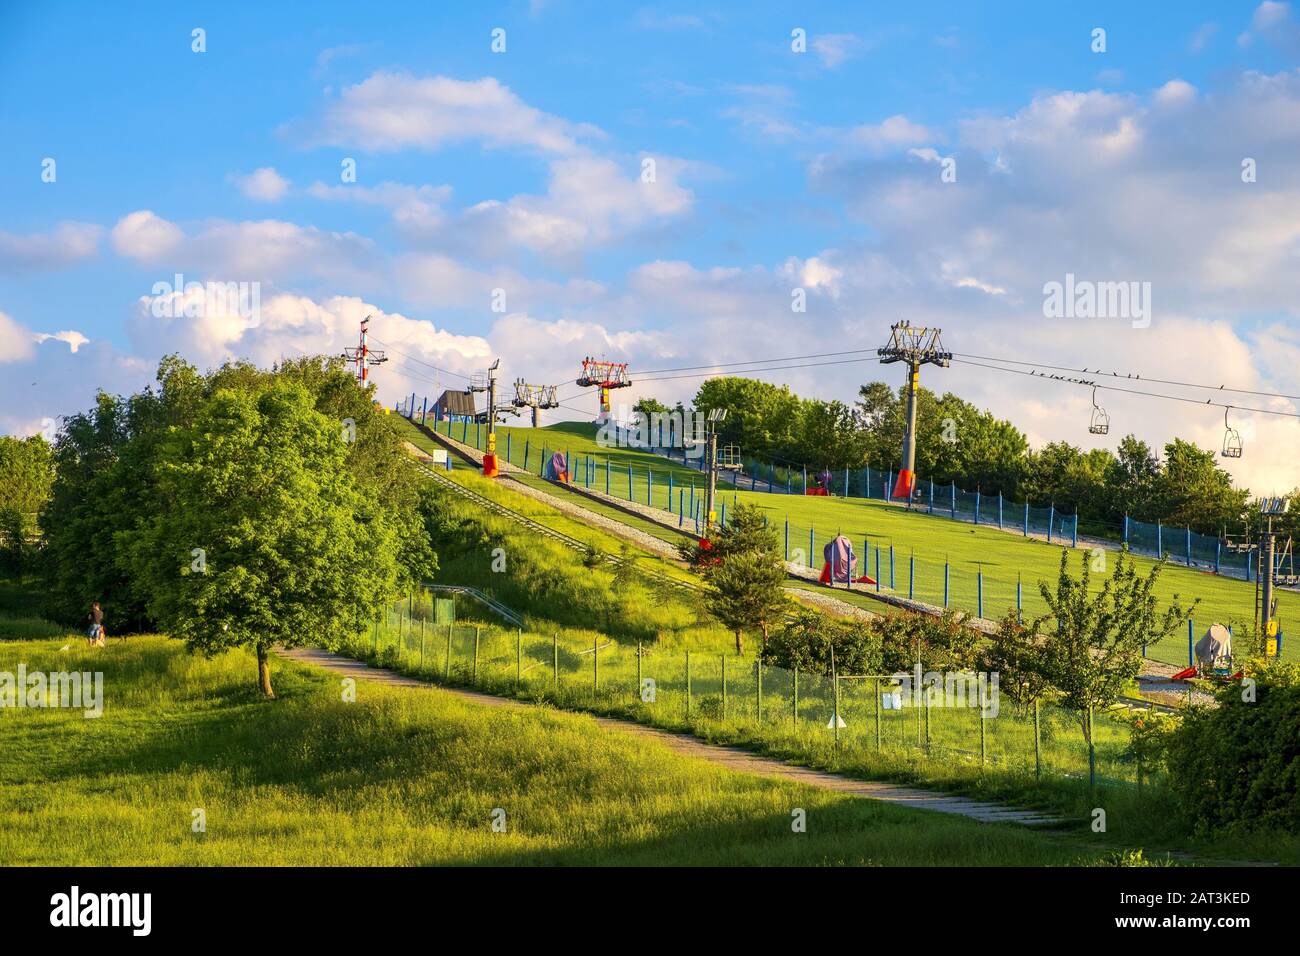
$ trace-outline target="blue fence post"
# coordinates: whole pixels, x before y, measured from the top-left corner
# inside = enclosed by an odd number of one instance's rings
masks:
[[[887,470],[886,480],[882,490],[882,500],[888,501],[892,500],[892,489],[894,480],[892,468]]]
[[[693,516],[695,513],[695,503],[696,499],[695,492],[695,484],[693,478],[690,488],[690,509]]]
[[[725,527],[726,523],[726,507],[725,501],[721,503],[720,520],[720,527]]]
[[[606,495],[612,497],[611,488],[611,463],[609,459],[606,459],[606,474],[605,491]]]
[[[956,515],[956,510],[955,481],[951,483],[951,516],[955,521]]]
[[[1055,517],[1054,502],[1052,502],[1049,509],[1049,519],[1047,537],[1047,541],[1050,543],[1052,539],[1052,533],[1055,522]]]
[[[1193,619],[1189,618],[1188,621],[1188,667],[1194,666],[1194,624]]]
[[[684,522],[684,512],[685,492],[683,489],[679,489],[679,505],[678,509],[679,523],[680,528]]]
[[[944,574],[943,605],[946,609],[949,605],[950,595],[950,564],[946,555],[945,559]]]
[[[785,560],[789,561],[789,553],[790,549],[789,544],[789,536],[790,529],[788,517],[784,521],[784,550]]]
[[[528,463],[530,448],[530,443],[528,439],[526,439],[525,446],[525,453],[524,470],[527,471],[528,469]]]
[[[1078,529],[1078,518],[1077,505],[1073,521],[1072,538],[1072,547],[1077,547]]]
[[[1245,569],[1245,579],[1247,583],[1251,583],[1251,549],[1248,547],[1244,557]]]
[[[506,455],[507,463],[511,463],[511,449],[512,445],[511,438],[512,436],[510,432],[506,432]]]
[[[979,524],[980,509],[981,501],[981,492],[977,489],[975,501],[974,518],[973,523],[977,525]]]
[[[647,467],[647,504],[649,507],[653,507],[653,474],[651,469]]]
[[[1221,568],[1221,561],[1222,539],[1216,539],[1215,573],[1219,575]]]
[[[1124,517],[1123,534],[1123,542],[1126,546],[1129,542],[1129,524],[1130,520],[1129,517],[1126,513]]]
[[[929,494],[928,513],[933,514],[934,498],[934,482],[932,478],[929,483]]]
[[[889,578],[891,591],[895,589],[895,550],[892,541],[889,547]]]
[[[807,469],[805,465],[802,470],[803,474],[803,492],[806,496],[808,487],[807,482]]]
[[[1003,528],[1003,495],[999,490],[998,499],[998,526],[1001,531]]]
[[[875,553],[875,571],[876,589],[878,593],[881,589],[880,552],[879,544],[877,545]]]
[[[977,569],[977,617],[984,618],[983,607],[983,589],[982,566]]]
[[[668,477],[668,490],[667,494],[668,502],[668,508],[670,514],[672,510],[673,477],[673,473],[669,470]]]
[[[909,599],[914,599],[915,556],[913,552],[909,557],[909,584],[908,595]]]
[[[1025,537],[1029,537],[1029,504],[1027,500],[1024,507],[1024,519],[1023,528]]]
[[[627,470],[628,484],[628,499],[630,502],[635,500],[634,498],[633,475],[633,469],[631,464],[629,463]]]
[[[1186,528],[1186,543],[1185,552],[1186,558],[1185,562],[1187,567],[1191,567],[1191,532],[1189,524]]]
[[[541,452],[541,465],[539,469],[539,477],[545,478],[545,474],[547,461],[547,448],[543,444]]]
[[[1016,598],[1017,614],[1018,621],[1022,620],[1023,615],[1022,584],[1021,574],[1018,571],[1017,580]]]
[[[809,550],[807,562],[809,567],[814,567],[814,560],[813,556],[815,548],[815,534],[814,529],[810,526],[809,533]]]
[[[846,467],[844,471],[844,496],[845,498],[849,497],[849,468]]]
[[[1157,522],[1157,560],[1162,559],[1164,554],[1163,549],[1163,531],[1161,522]]]

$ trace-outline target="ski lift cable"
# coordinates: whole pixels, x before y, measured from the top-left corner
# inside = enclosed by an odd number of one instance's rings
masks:
[[[1300,413],[1279,410],[1237,405],[1163,393],[1104,384],[1090,379],[1086,380],[1046,374],[971,361],[967,359],[954,358],[953,361],[962,364],[1068,384],[1078,384],[1128,394],[1150,397],[1202,406],[1218,407],[1245,412],[1295,418],[1300,419]]]
[[[1090,370],[1085,367],[1081,369],[1038,362],[1031,362],[954,352],[954,357],[998,362],[1004,364],[1049,369],[1055,371],[1068,371],[1124,379],[1198,389],[1209,391],[1217,391],[1300,401],[1300,396],[1267,391],[1236,388],[1223,385],[1213,385],[1156,378],[1133,373],[1112,372],[1104,372],[1099,369]]]
[[[397,354],[402,356],[408,360],[442,373],[466,380],[470,380],[470,376],[434,365],[401,351],[390,345],[380,340],[371,334],[370,339],[382,347]]]

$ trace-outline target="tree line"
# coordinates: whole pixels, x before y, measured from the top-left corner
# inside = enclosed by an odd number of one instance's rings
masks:
[[[1131,434],[1120,439],[1115,449],[1085,449],[1061,440],[1033,449],[1022,430],[950,392],[940,395],[921,387],[918,398],[916,472],[924,480],[996,496],[1045,508],[1052,505],[1067,513],[1078,510],[1081,529],[1093,534],[1117,534],[1125,515],[1144,522],[1160,522],[1210,535],[1243,531],[1245,522],[1255,520],[1248,489],[1234,488],[1230,475],[1218,465],[1215,452],[1175,437],[1159,452]],[[786,386],[740,377],[719,377],[703,382],[694,398],[695,410],[729,409],[719,429],[719,441],[740,446],[743,456],[805,466],[810,470],[898,469],[906,423],[905,391],[877,381],[862,385],[854,404],[800,398]],[[639,412],[668,411],[661,403],[649,398],[636,406]],[[1292,499],[1300,504],[1300,493],[1292,492]]]
[[[0,485],[28,491],[14,507],[37,510],[43,545],[24,559],[21,572],[37,578],[47,618],[69,625],[83,624],[91,601],[100,601],[109,627],[119,632],[161,630],[208,654],[243,646],[256,652],[261,693],[273,697],[268,658],[271,647],[333,643],[368,627],[380,603],[433,575],[437,562],[430,543],[427,492],[404,454],[396,422],[373,402],[373,387],[361,390],[340,359],[302,358],[265,371],[247,363],[229,363],[205,374],[174,355],[160,362],[155,384],[127,397],[99,393],[94,408],[66,417],[51,449],[35,438],[16,451],[12,442],[0,447],[12,466],[0,471]]]

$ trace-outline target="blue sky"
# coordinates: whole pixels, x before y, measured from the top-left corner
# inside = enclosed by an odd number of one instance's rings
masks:
[[[587,352],[656,368],[878,346],[898,318],[940,325],[956,351],[1294,393],[1300,174],[1292,169],[1300,142],[1300,19],[1288,3],[884,4],[609,5],[554,2],[527,4],[84,4],[8,5],[0,11],[0,347],[0,429],[24,433],[89,402],[97,386],[116,392],[141,386],[162,353],[178,349],[203,366],[234,356],[263,360],[350,345],[360,315],[373,314],[376,336],[404,354],[378,373],[384,398],[435,388],[501,354],[509,378],[570,381]],[[1085,445],[1089,395],[956,366],[937,381],[1017,421],[1036,443],[1061,438]],[[1150,327],[1043,319],[1042,285],[1070,273],[1100,281],[1150,281],[1155,305]],[[155,285],[180,272],[189,280],[260,283],[261,315],[157,316]],[[1161,444],[1175,433],[1215,446],[1223,419],[1186,406],[1114,396],[1115,426]],[[860,382],[897,373],[867,365],[771,374],[802,393],[851,401]],[[1300,467],[1246,455],[1237,476],[1260,487],[1300,483]],[[1296,420],[1245,414],[1250,437],[1296,446]],[[628,391],[688,400],[696,381],[673,381]],[[792,289],[806,290],[808,311],[791,313]],[[1242,183],[1241,162],[1258,162],[1258,181]],[[956,182],[939,182],[943,159],[955,161]],[[356,182],[339,179],[346,158],[356,160]],[[505,311],[491,310],[492,290],[506,291]],[[193,29],[205,30],[205,52],[192,51]],[[44,159],[55,159],[55,181],[41,181]],[[505,53],[490,49],[496,28],[505,30]],[[792,50],[793,30],[805,31],[806,52]],[[1294,410],[1293,402],[1264,397],[1260,405]],[[1095,28],[1105,29],[1105,52],[1093,51]]]

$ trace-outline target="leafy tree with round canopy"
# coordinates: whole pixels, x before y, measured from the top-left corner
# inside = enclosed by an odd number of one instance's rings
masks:
[[[127,562],[147,599],[150,616],[166,631],[207,655],[246,645],[257,654],[259,688],[272,698],[269,657],[271,647],[331,642],[366,628],[375,607],[395,590],[399,579],[399,534],[389,514],[370,500],[346,465],[349,443],[338,421],[317,411],[309,389],[286,379],[268,379],[213,391],[188,425],[173,428],[159,446],[153,474],[157,505],[143,527],[117,535]]]

